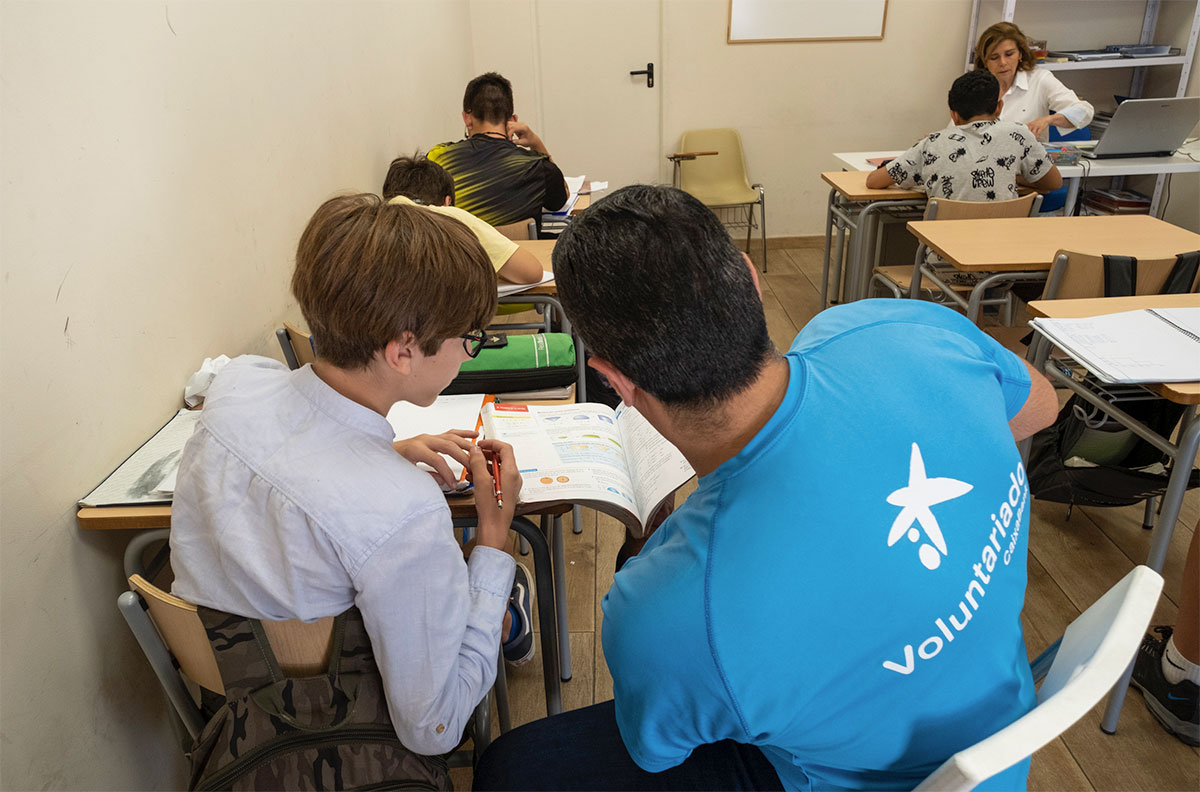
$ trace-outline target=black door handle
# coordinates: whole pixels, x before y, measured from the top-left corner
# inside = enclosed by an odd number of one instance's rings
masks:
[[[646,75],[646,87],[651,89],[654,85],[654,63],[647,63],[646,69],[642,70],[631,71],[630,76],[641,75]]]

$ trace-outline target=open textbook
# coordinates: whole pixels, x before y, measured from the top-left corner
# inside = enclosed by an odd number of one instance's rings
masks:
[[[531,406],[503,403],[484,405],[481,414],[485,436],[511,443],[523,480],[520,502],[544,504],[568,503],[584,505],[610,514],[640,536],[649,517],[676,490],[695,474],[683,455],[635,410],[622,404],[615,410],[602,404],[588,403],[559,406]]]

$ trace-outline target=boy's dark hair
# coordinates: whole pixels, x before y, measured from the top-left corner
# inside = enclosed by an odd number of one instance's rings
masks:
[[[318,358],[344,369],[365,368],[380,349],[410,331],[423,354],[435,355],[443,341],[486,326],[496,311],[496,273],[475,236],[465,226],[450,217],[418,207],[386,204],[377,194],[358,194],[329,199],[317,210],[300,238],[291,288],[312,333]]]
[[[489,72],[472,79],[467,85],[463,100],[463,111],[471,114],[474,118],[487,123],[495,124],[507,122],[513,114],[513,94],[510,81],[495,72]]]
[[[422,152],[418,151],[411,157],[404,156],[398,157],[391,162],[381,193],[386,201],[400,194],[412,200],[432,206],[443,206],[446,197],[450,197],[450,205],[454,203],[454,182],[452,176],[436,163],[428,160]]]
[[[552,255],[560,303],[591,351],[611,363],[637,386],[669,406],[691,409],[708,407],[750,386],[775,351],[767,331],[762,305],[749,269],[725,228],[711,211],[693,196],[669,186],[634,185],[619,190],[583,211],[559,238]]]
[[[989,115],[995,112],[999,99],[999,84],[995,76],[985,70],[972,70],[961,75],[953,83],[948,94],[949,108],[965,120],[982,115]]]

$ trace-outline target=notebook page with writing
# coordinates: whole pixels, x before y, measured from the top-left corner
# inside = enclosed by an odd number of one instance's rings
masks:
[[[1035,318],[1031,323],[1103,381],[1110,383],[1157,382],[1188,382],[1200,380],[1200,320],[1200,308],[1184,308],[1131,311],[1076,319]]]

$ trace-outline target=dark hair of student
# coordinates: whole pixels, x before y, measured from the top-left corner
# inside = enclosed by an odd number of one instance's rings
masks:
[[[954,81],[948,93],[949,108],[965,120],[982,115],[989,115],[995,112],[999,99],[999,84],[995,76],[985,70],[973,70],[963,74]]]
[[[496,72],[488,72],[473,79],[469,82],[464,93],[463,104],[463,111],[471,114],[474,118],[487,123],[497,124],[508,121],[514,113],[511,82]]]
[[[587,209],[571,223],[555,245],[553,261],[558,293],[565,311],[592,352],[611,363],[637,386],[671,407],[702,410],[750,386],[775,351],[767,330],[761,302],[745,260],[716,216],[693,196],[672,187],[636,185],[620,189]]]
[[[997,22],[983,31],[976,45],[974,55],[974,69],[986,69],[986,59],[993,49],[1006,40],[1012,40],[1017,47],[1020,54],[1019,71],[1032,71],[1036,65],[1036,59],[1023,32],[1014,24],[1010,22]]]
[[[432,206],[442,206],[448,196],[452,206],[454,202],[454,182],[452,176],[436,163],[428,160],[422,152],[418,151],[411,157],[404,156],[398,157],[391,162],[382,190],[382,194],[385,200],[401,195],[415,201]]]
[[[414,206],[385,204],[377,194],[360,194],[332,198],[319,207],[301,236],[291,287],[311,332],[318,357],[342,369],[365,368],[380,349],[410,331],[424,355],[436,354],[444,340],[487,325],[495,313],[497,298],[495,272],[476,238],[464,225],[449,217]]]

